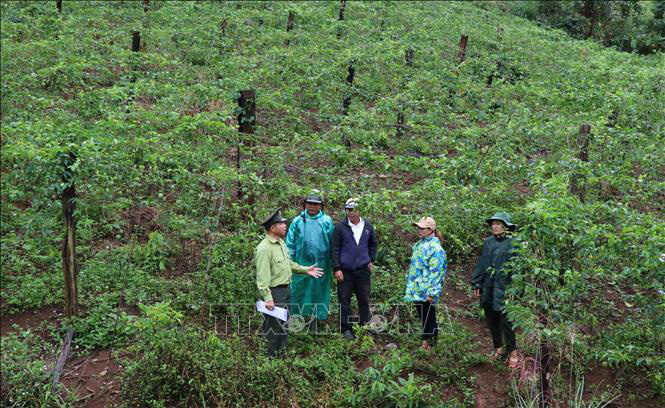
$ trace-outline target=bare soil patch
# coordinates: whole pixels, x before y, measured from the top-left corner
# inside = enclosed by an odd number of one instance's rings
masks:
[[[145,207],[143,208],[131,208],[124,211],[121,217],[126,221],[125,230],[125,239],[129,239],[133,235],[137,236],[139,240],[142,244],[147,243],[148,235],[151,232],[159,229],[158,220],[159,214],[157,209],[153,207]]]
[[[197,268],[201,260],[202,254],[202,248],[200,243],[194,240],[184,240],[181,244],[180,252],[177,257],[176,257],[172,268],[167,269],[167,275],[173,277],[180,276],[193,271]]]
[[[91,408],[117,406],[119,402],[120,386],[117,381],[118,374],[122,371],[122,367],[109,349],[95,351],[89,355],[75,358],[68,361],[63,371],[61,382],[65,387],[76,394],[80,401],[80,406]]]
[[[477,300],[468,296],[464,290],[456,287],[450,275],[450,281],[445,286],[444,293],[442,298],[450,313],[452,319],[457,320],[469,329],[474,335],[475,351],[482,354],[490,354],[493,350],[489,333],[483,321],[465,315],[465,311],[472,310]],[[493,408],[503,406],[509,399],[508,391],[510,387],[510,373],[487,363],[481,363],[471,368],[471,371],[476,378],[476,408]],[[468,277],[467,269],[471,266],[456,266],[450,265],[449,274],[463,274]]]
[[[7,316],[2,316],[0,323],[0,333],[3,336],[17,330],[12,326],[17,325],[23,330],[29,329],[34,330],[45,322],[56,324],[62,319],[63,314],[63,310],[61,306],[49,305],[39,308],[30,310]],[[46,337],[45,328],[43,333],[36,333]]]

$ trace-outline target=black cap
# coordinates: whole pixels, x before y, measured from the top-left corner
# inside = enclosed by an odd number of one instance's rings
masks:
[[[318,190],[312,190],[306,197],[304,201],[307,203],[322,204],[323,204],[323,198],[321,194]]]
[[[288,220],[282,216],[281,212],[282,208],[279,208],[273,212],[268,218],[263,221],[260,225],[264,226],[266,229],[273,225],[273,224],[281,222],[285,222]]]

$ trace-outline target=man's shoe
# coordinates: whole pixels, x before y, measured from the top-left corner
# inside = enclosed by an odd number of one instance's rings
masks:
[[[342,334],[346,339],[351,340],[355,340],[356,338],[352,331],[351,330],[347,330],[342,333]]]

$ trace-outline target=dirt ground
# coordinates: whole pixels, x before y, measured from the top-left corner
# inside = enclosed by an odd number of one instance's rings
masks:
[[[72,357],[71,351],[59,381],[68,389],[75,392],[81,407],[93,408],[110,407],[119,405],[118,398],[119,391],[118,374],[122,371],[122,367],[109,349],[96,351],[86,356]],[[0,332],[2,336],[15,332],[17,327],[21,330],[29,329],[46,339],[49,339],[48,325],[58,327],[62,324],[63,310],[61,306],[51,305],[18,313],[13,315],[3,316],[0,322]],[[58,349],[54,354],[59,355],[62,349]],[[50,365],[55,366],[55,360]]]
[[[90,408],[97,408],[114,406],[119,403],[120,386],[117,381],[118,374],[122,371],[122,367],[109,349],[95,351],[90,355],[73,358],[68,361],[61,377],[61,383],[68,389],[76,394],[82,406]]]
[[[463,324],[468,330],[474,334],[475,351],[487,355],[492,353],[493,349],[488,331],[483,321],[465,316],[464,311],[472,310],[476,300],[469,297],[465,291],[456,287],[449,276],[449,281],[445,286],[444,293],[442,297],[443,304],[447,307],[452,319],[456,320]],[[471,369],[476,378],[476,408],[499,408],[508,401],[511,375],[508,369],[499,369],[491,364],[481,363]],[[449,275],[456,274],[467,274],[464,268],[451,265],[448,271]]]

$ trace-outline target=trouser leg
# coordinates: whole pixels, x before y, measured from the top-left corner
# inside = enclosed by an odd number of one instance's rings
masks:
[[[349,317],[351,313],[351,306],[350,308],[351,297],[353,293],[353,281],[350,274],[344,274],[344,281],[337,283],[338,300],[340,307],[340,328],[342,333],[348,330],[352,330],[351,324],[349,321]]]
[[[516,338],[515,333],[513,329],[512,324],[508,319],[506,314],[503,311],[500,315],[501,321],[501,329],[503,333],[503,337],[505,341],[506,347],[506,352],[510,353],[516,349]]]
[[[502,347],[503,343],[502,339],[501,316],[501,312],[494,311],[491,305],[489,306],[484,306],[484,308],[487,324],[491,334],[493,345],[495,349]]]
[[[359,308],[360,324],[363,325],[370,321],[371,316],[369,306],[369,298],[371,287],[370,271],[367,269],[354,271],[354,290]]]
[[[432,344],[436,343],[436,338],[438,334],[438,326],[436,320],[436,310],[435,305],[425,301],[417,303],[416,306],[419,310],[419,313],[421,318],[422,334],[421,339],[426,340]]]
[[[274,356],[281,353],[287,345],[288,341],[288,334],[284,326],[285,323],[274,317],[266,315],[263,324],[264,332],[267,342],[268,356]],[[287,308],[290,298],[290,292],[288,288],[271,288],[271,292],[275,306]]]

